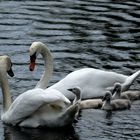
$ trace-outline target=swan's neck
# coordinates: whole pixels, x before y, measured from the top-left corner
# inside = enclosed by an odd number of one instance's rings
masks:
[[[39,82],[37,83],[36,88],[40,88],[44,89],[47,88],[48,85],[51,77],[52,76],[53,68],[53,59],[49,50],[45,47],[43,47],[41,53],[42,56],[45,62],[44,64],[45,68],[45,70]]]
[[[6,112],[10,106],[12,102],[11,99],[10,92],[9,88],[8,81],[7,73],[6,72],[1,74],[0,75],[0,82],[2,90],[3,96],[3,112]]]

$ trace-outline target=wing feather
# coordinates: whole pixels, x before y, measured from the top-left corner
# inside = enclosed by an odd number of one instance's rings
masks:
[[[7,121],[7,122],[15,124],[18,123],[27,117],[31,116],[32,114],[33,113],[39,109],[39,107],[43,105],[44,104],[48,104],[58,102],[70,103],[70,101],[62,94],[58,91],[51,89],[52,90],[35,89],[31,89],[33,90],[29,90],[18,96],[12,104],[8,111],[5,113],[5,117]]]

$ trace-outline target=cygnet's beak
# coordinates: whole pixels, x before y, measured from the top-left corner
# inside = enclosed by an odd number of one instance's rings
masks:
[[[73,92],[73,89],[72,88],[70,88],[66,90]]]
[[[10,70],[7,71],[8,75],[12,77],[14,76],[14,73],[11,67]]]

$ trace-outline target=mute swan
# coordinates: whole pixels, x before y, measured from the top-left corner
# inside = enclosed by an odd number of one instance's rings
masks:
[[[135,100],[139,100],[140,98],[140,91],[134,90],[130,90],[123,92],[121,92],[121,89],[122,87],[120,83],[115,83],[113,92],[115,92],[113,96],[111,97],[114,99],[120,99],[118,98],[124,99]]]
[[[78,87],[74,87],[76,88],[67,89],[72,92],[76,95],[77,95],[77,98],[74,99],[79,101],[79,107],[80,111],[82,109],[96,109],[101,108],[103,103],[102,100],[103,99],[90,99],[82,100],[81,102],[81,95],[82,97],[81,93],[81,89]]]
[[[70,94],[70,92],[66,89],[76,86],[80,87],[82,92],[82,99],[86,99],[104,96],[104,91],[111,90],[113,89],[114,83],[118,82],[122,84],[122,91],[126,91],[134,81],[140,74],[140,70],[130,76],[128,76],[120,74],[113,72],[105,71],[97,69],[91,68],[82,68],[84,69],[77,70],[69,74],[64,78],[55,84],[48,88],[49,89],[56,89],[63,93],[66,97],[70,99],[74,99],[74,95]],[[29,52],[30,50],[30,65],[29,67],[31,71],[33,71],[35,67],[35,61],[38,55],[41,54],[45,62],[45,71],[41,78],[39,82],[37,83],[36,88],[40,88],[44,89],[48,87],[48,84],[50,80],[51,74],[52,76],[53,66],[53,59],[49,50],[46,46],[46,45],[41,42],[33,42],[30,47]]]
[[[58,91],[54,89],[50,89],[46,91],[38,88],[30,90],[27,91],[18,96],[12,103],[11,100],[9,89],[7,74],[7,71],[12,77],[13,75],[12,68],[11,70],[12,64],[10,58],[7,56],[0,56],[0,82],[2,90],[3,96],[3,111],[1,117],[1,118],[4,123],[26,127],[31,127],[35,128],[40,126],[55,127],[59,127],[71,124],[74,120],[76,114],[78,110],[78,104],[76,99],[72,105],[68,105],[70,104],[70,102],[63,94]]]
[[[110,91],[107,91],[105,94],[105,95],[103,99],[104,102],[101,109],[106,110],[119,110],[130,109],[131,105],[131,104],[130,100],[124,99],[120,99],[112,100],[112,95]]]

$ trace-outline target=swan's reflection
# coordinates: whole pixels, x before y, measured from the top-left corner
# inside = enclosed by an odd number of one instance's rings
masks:
[[[71,127],[69,127],[54,129],[43,128],[39,129],[31,129],[16,127],[8,126],[4,125],[4,138],[5,136],[4,140],[79,140],[79,138],[77,134],[76,134],[74,129],[71,125]]]

